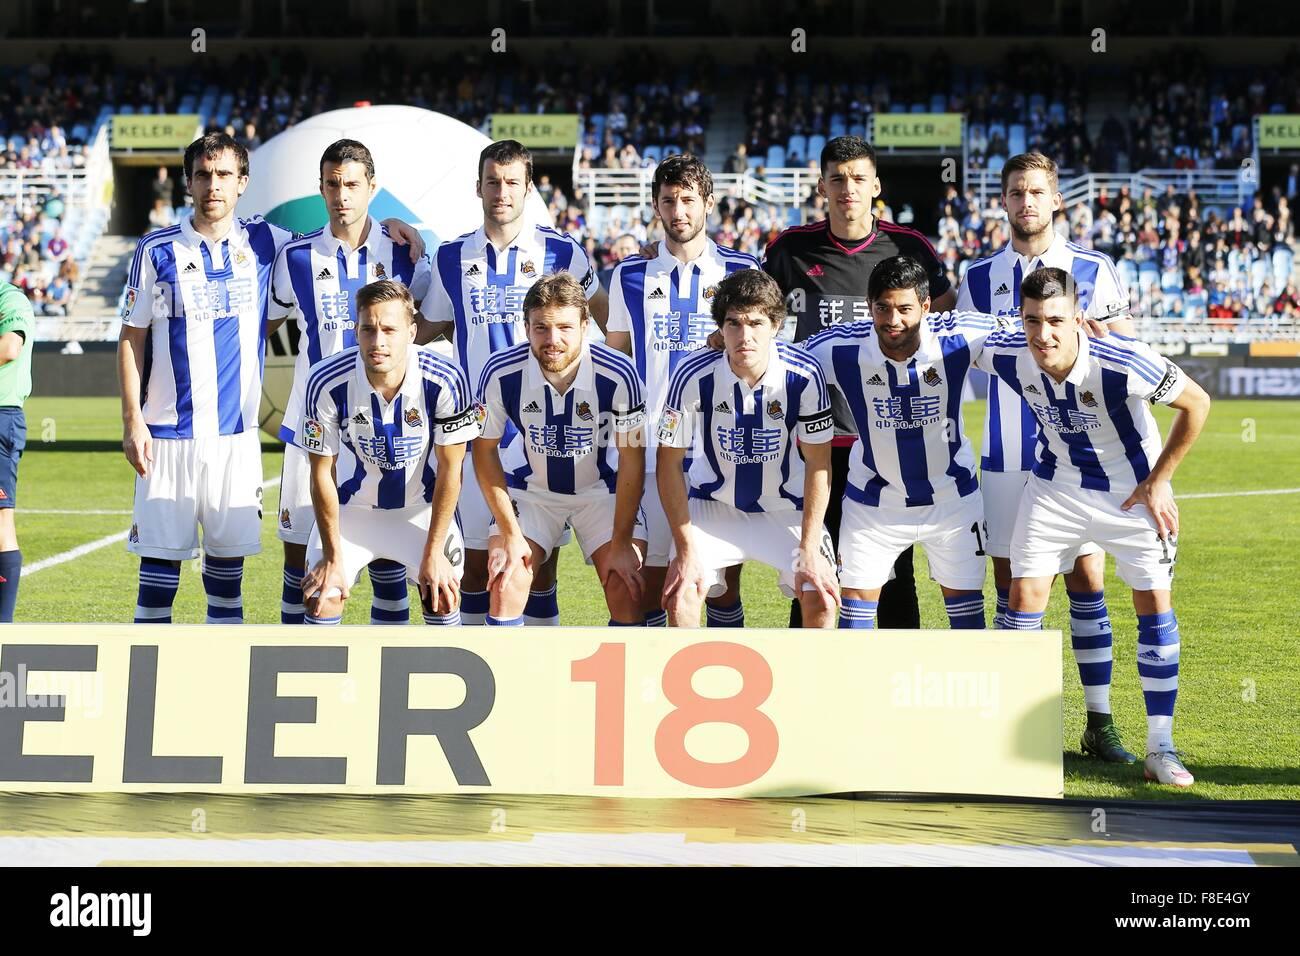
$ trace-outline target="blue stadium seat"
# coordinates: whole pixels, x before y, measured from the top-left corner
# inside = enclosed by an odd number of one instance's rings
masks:
[[[1050,121],[1061,124],[1064,124],[1066,120],[1066,112],[1064,104],[1059,101],[1052,101],[1048,108],[1048,117]]]
[[[1005,141],[1007,137],[1006,125],[999,121],[995,121],[988,124],[988,137],[991,142],[996,138],[1000,138]]]
[[[153,106],[150,104],[144,104],[139,108],[139,113],[143,115],[151,115],[153,112]]]
[[[1138,278],[1138,270],[1135,262],[1129,258],[1122,258],[1117,262],[1116,267],[1125,288],[1133,289],[1137,284]]]
[[[1245,145],[1249,140],[1249,128],[1243,124],[1237,124],[1232,127],[1231,136],[1231,140],[1234,145]]]
[[[894,114],[904,114],[908,112],[908,105],[900,102],[890,102],[887,112]]]
[[[665,157],[673,155],[682,154],[683,150],[681,146],[677,144],[670,144],[662,146],[662,155]]]
[[[71,140],[83,143],[88,142],[89,130],[84,124],[78,124],[72,127],[69,136]]]
[[[779,145],[773,145],[768,148],[765,165],[769,168],[780,168],[786,165],[785,149]]]
[[[643,160],[658,163],[662,158],[661,148],[657,145],[647,145],[642,153]]]
[[[1028,101],[1028,108],[1031,112],[1046,113],[1047,106],[1045,96],[1041,94],[1031,94]]]
[[[1026,127],[1022,124],[1011,124],[1008,128],[1008,150],[1011,155],[1016,155],[1026,152]]]
[[[991,172],[996,173],[1000,173],[1006,161],[1006,157],[999,154],[996,154],[989,157],[986,164],[986,168]]]
[[[1269,106],[1269,114],[1281,114],[1286,112],[1286,108],[1284,104],[1275,102]]]
[[[929,112],[938,113],[947,112],[947,98],[942,94],[932,94],[929,105]]]
[[[757,156],[747,156],[747,166],[749,170],[756,170],[764,165],[764,158]]]
[[[910,108],[910,112],[913,114],[923,114],[927,112],[927,107],[925,103],[913,103]]]
[[[843,136],[847,134],[847,127],[842,116],[833,116],[830,122],[828,131],[831,138]]]
[[[120,115],[134,115],[135,111],[134,106],[130,104],[124,104],[119,106],[117,113]]]
[[[866,136],[866,130],[865,125],[859,123],[851,125],[848,131],[849,135],[865,138]]]
[[[826,143],[826,137],[819,135],[814,135],[808,138],[807,151],[805,155],[805,163],[810,160],[819,160]]]
[[[787,144],[786,150],[788,159],[793,163],[798,162],[802,163],[807,158],[808,146],[806,137],[802,135],[792,135]]]

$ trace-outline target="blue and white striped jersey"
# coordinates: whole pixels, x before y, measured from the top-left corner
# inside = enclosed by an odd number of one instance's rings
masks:
[[[1171,404],[1186,387],[1186,376],[1178,367],[1144,343],[1113,333],[1101,339],[1091,339],[1079,331],[1079,356],[1069,375],[1060,385],[1038,367],[1028,349],[1024,332],[1002,331],[987,339],[977,366],[997,376],[1027,403],[1037,423],[1038,456],[1032,472],[1041,478],[1066,485],[1127,495],[1147,476],[1163,448],[1160,434],[1147,403]]]
[[[1023,277],[1041,266],[1061,268],[1074,276],[1081,306],[1086,317],[1098,319],[1127,315],[1129,307],[1128,294],[1110,256],[1071,243],[1058,235],[1046,252],[1036,259],[1020,255],[1009,245],[997,254],[977,261],[970,266],[959,290],[957,308],[1001,316],[1020,316],[1020,285]],[[1005,383],[995,376],[990,382],[981,465],[982,470],[997,472],[1027,470],[1033,467],[1037,428],[1033,414]]]
[[[801,347],[774,340],[765,373],[754,388],[749,388],[733,373],[725,352],[708,349],[689,355],[674,371],[656,432],[660,443],[668,447],[690,449],[698,433],[697,453],[688,472],[689,497],[722,502],[745,512],[758,513],[798,510],[803,508],[804,465],[794,440],[820,444],[831,441],[834,430],[826,381],[818,362]]]
[[[690,352],[705,345],[710,334],[718,329],[712,317],[711,303],[717,284],[730,273],[745,269],[761,269],[757,260],[748,254],[722,247],[709,238],[701,256],[684,265],[670,253],[666,242],[661,242],[657,257],[648,260],[639,256],[628,257],[617,265],[610,282],[608,331],[630,332],[633,362],[645,387],[648,421],[657,422],[664,406],[672,373]],[[656,428],[647,438],[647,471],[655,471]]]
[[[359,347],[351,347],[313,366],[308,377],[302,421],[295,442],[309,453],[337,456],[335,467],[340,505],[390,510],[431,503],[436,475],[436,459],[431,446],[464,443],[478,437],[479,429],[469,385],[460,368],[425,347],[411,345],[404,382],[390,403],[370,385]]]
[[[478,390],[479,414],[484,439],[501,439],[511,424],[521,437],[511,462],[503,462],[509,487],[571,496],[602,487],[612,494],[616,488],[617,451],[613,444],[613,433],[630,434],[643,429],[646,413],[639,379],[629,357],[598,342],[584,342],[578,373],[573,383],[562,396],[547,380],[527,341],[492,356],[484,369]]]
[[[126,326],[149,329],[142,387],[142,414],[153,438],[182,439],[238,434],[258,426],[272,270],[277,252],[293,235],[261,218],[236,219],[228,235],[218,243],[206,240],[195,231],[189,216],[177,226],[151,232],[139,240],[129,273],[122,319]]]
[[[871,322],[831,327],[803,343],[823,368],[828,384],[844,402],[844,410],[859,436],[850,460],[847,497],[869,506],[920,507],[956,500],[977,491],[973,451],[965,433],[961,405],[964,383],[985,339],[998,327],[995,317],[969,312],[950,312],[926,315],[922,320],[919,349],[906,361],[894,361],[883,354]]]
[[[286,318],[299,324],[302,331],[291,393],[279,434],[280,439],[291,443],[303,409],[303,397],[310,368],[322,359],[356,345],[356,318],[353,303],[357,290],[373,281],[395,279],[408,287],[417,303],[428,294],[431,266],[427,256],[412,263],[409,246],[394,243],[386,228],[370,217],[366,240],[355,250],[351,250],[326,227],[285,244],[277,259],[272,282],[271,319]]]
[[[490,356],[525,340],[522,305],[527,292],[538,278],[550,272],[567,271],[576,276],[589,300],[600,288],[594,268],[580,245],[573,238],[548,226],[526,225],[508,249],[498,250],[487,240],[483,227],[440,245],[434,255],[431,287],[420,308],[429,322],[452,324],[452,343],[456,359],[472,383],[477,383]]]

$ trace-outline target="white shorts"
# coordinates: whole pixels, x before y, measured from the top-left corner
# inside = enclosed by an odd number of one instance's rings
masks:
[[[343,505],[339,507],[339,524],[343,573],[349,584],[355,583],[362,570],[376,559],[383,558],[403,564],[406,568],[408,581],[416,583],[426,544],[432,511],[430,505],[424,504],[401,509],[386,510]],[[453,520],[444,541],[443,553],[452,565],[456,578],[460,579],[464,566],[464,541],[458,524]],[[313,568],[323,557],[321,538],[314,526],[308,543],[307,568]]]
[[[997,472],[986,471],[980,474],[980,487],[983,503],[987,533],[985,549],[991,557],[1010,559],[1011,554],[1011,542],[1026,483],[1031,473],[1027,471]],[[1064,574],[1073,570],[1077,557],[1100,552],[1100,548],[1093,542],[1085,542],[1076,553],[1066,556],[1058,572]]]
[[[615,514],[615,496],[602,487],[577,495],[562,495],[539,491],[510,489],[510,495],[520,527],[525,537],[547,554],[565,542],[567,533],[566,524],[574,529],[585,558],[589,563],[595,551],[612,539]],[[634,525],[633,540],[641,542],[640,548],[644,556],[646,530],[644,511],[639,507]],[[490,534],[498,534],[497,526],[494,520],[489,529]]]
[[[276,518],[277,535],[281,541],[293,544],[306,545],[314,528],[315,520],[310,488],[311,478],[310,454],[300,447],[291,443],[286,445],[283,458],[279,494],[279,509]]]
[[[473,466],[472,453],[466,453],[462,471],[462,486],[457,508],[466,547],[471,550],[487,551],[489,530],[494,521],[477,479]],[[572,537],[567,526],[555,547],[567,545]],[[516,493],[511,489],[512,496]]]
[[[1170,589],[1177,548],[1177,540],[1166,541],[1159,539],[1154,520],[1145,506],[1136,505],[1126,512],[1120,508],[1128,494],[1067,487],[1031,476],[1026,486],[1024,502],[1014,532],[1012,546],[1012,575],[1017,578],[1047,577],[1056,574],[1062,562],[1081,542],[1092,541],[1115,558],[1117,573],[1132,589],[1145,591]]]
[[[169,560],[190,560],[199,555],[199,525],[203,530],[203,551],[215,557],[243,557],[261,552],[262,468],[259,432],[254,429],[235,435],[190,439],[154,439],[149,478],[136,477],[132,526],[128,535],[127,551],[141,556]]]
[[[667,567],[673,552],[673,544],[670,526],[660,498],[655,471],[646,474],[642,503],[642,507],[645,515],[648,538],[645,565],[653,567]]]
[[[692,498],[688,502],[692,539],[699,562],[709,583],[708,597],[719,597],[726,591],[724,569],[753,560],[766,564],[778,572],[778,586],[787,599],[795,596],[795,561],[802,537],[802,513],[798,511],[748,513],[721,502]],[[820,551],[832,569],[836,568],[833,546],[829,535],[823,527]],[[675,556],[676,550],[673,544],[670,555]]]
[[[895,560],[910,546],[920,544],[924,546],[932,580],[952,590],[973,591],[982,590],[988,558],[984,547],[983,510],[980,491],[955,500],[930,506],[903,508],[872,507],[850,499],[843,504],[839,543],[842,564],[841,585],[846,588],[872,590],[882,587],[889,579]]]

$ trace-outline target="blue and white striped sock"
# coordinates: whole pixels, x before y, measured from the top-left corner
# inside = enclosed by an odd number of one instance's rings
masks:
[[[1110,696],[1113,664],[1113,642],[1112,629],[1103,592],[1074,592],[1067,589],[1070,606],[1070,627],[1071,643],[1083,688],[1086,710],[1095,713],[1111,714]]]
[[[1137,661],[1148,718],[1147,752],[1159,752],[1173,749],[1172,728],[1178,682],[1180,650],[1180,635],[1175,613],[1171,610],[1153,615],[1138,615]]]
[[[400,625],[409,623],[410,609],[406,567],[400,563],[386,559],[376,559],[369,564],[369,573],[373,591],[370,624],[375,625]]]
[[[1044,616],[1044,612],[1031,612],[1008,610],[1005,618],[1004,629],[1017,630],[1041,630]]]
[[[423,618],[425,625],[440,626],[457,626],[461,625],[461,614],[458,609],[449,613],[440,615],[436,614],[431,614],[426,611],[422,611]]]
[[[309,613],[304,614],[304,623],[308,625],[321,625],[330,626],[342,624],[342,615],[330,617],[314,617]]]
[[[706,623],[708,627],[727,628],[743,628],[745,623],[743,602],[737,601],[734,605],[723,607],[716,607],[706,603]]]
[[[303,624],[305,611],[302,583],[305,576],[305,568],[296,568],[285,565],[283,571],[283,580],[281,606],[281,623],[286,625]]]
[[[879,602],[848,598],[842,598],[841,607],[838,625],[838,629],[874,629],[877,610]]]
[[[973,591],[944,598],[945,606],[950,622],[950,629],[985,629],[983,592]]]
[[[134,623],[157,623],[166,624],[172,622],[172,608],[179,585],[180,569],[166,560],[144,557],[140,562],[138,595]]]
[[[665,610],[660,609],[655,611],[650,612],[645,615],[644,626],[649,627],[667,627],[667,615]]]
[[[996,597],[995,614],[993,624],[994,628],[1001,629],[1005,628],[1005,617],[1008,610],[1009,602],[1009,589],[999,588],[995,587],[996,593]]]
[[[461,591],[461,624],[469,626],[485,624],[490,605],[489,594],[485,591]]]
[[[552,585],[548,590],[540,591],[531,591],[527,600],[523,614],[525,624],[532,626],[559,626],[559,609],[556,585]]]
[[[497,618],[489,613],[486,617],[486,624],[489,626],[503,626],[508,627],[523,626],[525,622],[523,616],[511,618]]]
[[[206,624],[243,624],[242,583],[244,557],[222,558],[205,554],[203,558],[202,578],[207,597],[207,611]]]

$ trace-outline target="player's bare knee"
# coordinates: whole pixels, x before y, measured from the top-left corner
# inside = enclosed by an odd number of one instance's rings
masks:
[[[1068,588],[1073,591],[1080,592],[1095,592],[1104,590],[1105,558],[1104,552],[1097,552],[1079,556],[1070,572],[1064,576]]]

